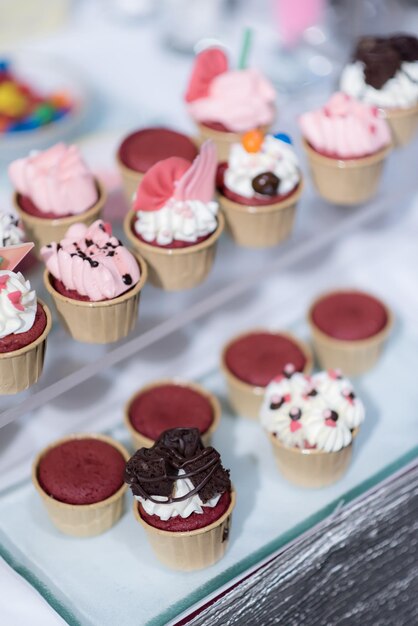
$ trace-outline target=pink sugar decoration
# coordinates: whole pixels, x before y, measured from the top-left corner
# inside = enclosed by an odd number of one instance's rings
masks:
[[[22,293],[19,291],[15,291],[8,294],[8,298],[15,308],[20,311],[24,311],[24,308],[21,302]]]
[[[290,425],[290,431],[293,433],[302,428],[302,425],[297,421],[292,421]]]

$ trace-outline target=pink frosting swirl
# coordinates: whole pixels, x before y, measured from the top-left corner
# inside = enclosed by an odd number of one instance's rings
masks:
[[[48,270],[55,278],[61,281],[68,290],[76,290],[81,296],[86,296],[92,301],[99,301],[115,298],[134,286],[139,281],[140,273],[138,263],[135,258],[112,233],[111,224],[98,220],[89,226],[79,223],[70,227],[65,236],[58,244],[54,242],[45,246],[41,250],[41,254]]]
[[[255,69],[247,69],[227,72],[219,75],[214,78],[209,87],[209,92],[207,96],[189,103],[188,108],[192,117],[199,122],[212,121],[220,123],[233,132],[242,132],[260,126],[269,125],[273,122],[275,113],[274,105],[275,99],[275,91],[270,82]]]
[[[315,111],[305,113],[300,118],[299,123],[303,135],[310,145],[317,151],[327,156],[345,159],[362,157],[374,153],[391,144],[391,136],[389,127],[386,120],[382,118],[377,108],[360,102],[341,92],[334,93],[325,106]]]
[[[98,193],[93,174],[89,171],[76,146],[67,146],[63,143],[59,143],[47,150],[30,154],[28,157],[16,160],[10,164],[8,171],[11,180],[16,190],[21,194],[30,198],[41,212],[54,214],[60,216],[81,214],[95,204],[98,198]]]

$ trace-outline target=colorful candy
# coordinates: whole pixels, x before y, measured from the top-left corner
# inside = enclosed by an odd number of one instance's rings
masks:
[[[73,110],[75,102],[70,95],[62,90],[45,95],[38,92],[29,85],[25,83],[12,73],[9,62],[5,60],[0,60],[0,133],[18,132],[37,129],[60,119]]]
[[[241,141],[243,146],[247,152],[251,153],[255,153],[260,150],[264,140],[264,136],[262,132],[258,130],[252,130],[245,133],[242,137]]]

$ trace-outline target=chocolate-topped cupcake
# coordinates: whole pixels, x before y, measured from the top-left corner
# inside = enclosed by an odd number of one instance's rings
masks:
[[[354,51],[352,62],[344,68],[341,78],[341,89],[351,96],[367,104],[383,109],[390,125],[395,143],[399,145],[403,145],[408,142],[415,132],[418,125],[418,39],[412,35],[401,33],[385,37],[367,36],[360,38]]]
[[[235,502],[235,495],[230,482],[229,473],[223,466],[218,452],[214,448],[203,446],[198,428],[175,428],[164,432],[151,448],[140,448],[126,464],[125,481],[130,487],[135,498],[134,509],[135,517],[145,528],[157,557],[165,564],[175,569],[186,570],[199,569],[213,564],[223,556],[227,545],[231,515]]]

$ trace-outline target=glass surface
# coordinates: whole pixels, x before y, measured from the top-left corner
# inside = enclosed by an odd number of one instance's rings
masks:
[[[219,396],[223,406],[222,422],[214,437],[214,445],[220,451],[226,466],[230,468],[237,495],[229,549],[224,559],[211,568],[190,574],[172,572],[157,563],[142,531],[133,518],[129,496],[124,517],[113,529],[99,537],[81,540],[64,536],[53,528],[37,495],[29,482],[3,496],[0,501],[1,554],[19,571],[73,624],[108,626],[117,623],[132,623],[163,624],[229,581],[332,512],[336,506],[371,486],[375,472],[394,472],[392,465],[400,455],[409,453],[404,462],[417,454],[411,447],[414,443],[416,398],[414,392],[414,373],[418,366],[418,339],[398,323],[381,360],[376,368],[356,381],[356,389],[366,404],[367,418],[355,443],[352,463],[343,480],[327,488],[316,490],[300,489],[289,484],[277,472],[268,440],[256,422],[232,415],[228,406],[224,381],[216,370],[199,381]],[[303,337],[307,330],[301,321],[290,329]],[[125,430],[121,426],[110,432],[125,441]]]

